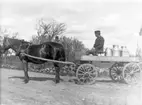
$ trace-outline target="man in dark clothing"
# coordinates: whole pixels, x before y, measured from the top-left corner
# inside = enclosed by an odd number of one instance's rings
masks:
[[[60,41],[58,36],[55,37],[55,42],[58,42],[59,44]]]
[[[87,55],[92,54],[93,55],[97,55],[98,53],[102,53],[104,48],[104,39],[101,35],[101,32],[98,30],[94,32],[96,37],[97,37],[95,41],[95,43],[93,47],[90,51],[87,51]]]

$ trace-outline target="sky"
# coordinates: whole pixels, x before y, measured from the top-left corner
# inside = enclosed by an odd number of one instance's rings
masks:
[[[67,25],[67,29],[65,33],[63,34],[69,37],[74,37],[83,42],[86,47],[91,48],[92,48],[96,38],[94,34],[94,30],[100,30],[102,35],[105,39],[105,46],[111,46],[116,44],[118,45],[122,45],[127,46],[129,50],[133,53],[134,53],[137,45],[137,42],[141,44],[142,40],[142,38],[138,36],[141,26],[142,28],[142,1],[140,0],[17,0],[19,1],[13,0],[5,0],[0,2],[1,7],[0,5],[0,25],[8,29],[13,32],[18,32],[19,34],[18,38],[22,38],[26,40],[30,40],[32,36],[32,35],[36,35],[36,29],[35,31],[37,20],[43,18],[49,20],[54,19],[59,22],[63,22]]]

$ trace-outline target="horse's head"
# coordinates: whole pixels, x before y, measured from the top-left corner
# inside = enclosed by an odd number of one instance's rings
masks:
[[[17,53],[19,50],[20,45],[24,43],[29,43],[29,42],[22,40],[16,39],[5,37],[4,36],[3,44],[2,53],[3,53],[9,49],[11,48],[13,50]]]

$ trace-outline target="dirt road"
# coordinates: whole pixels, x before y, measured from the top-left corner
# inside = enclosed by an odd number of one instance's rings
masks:
[[[54,75],[50,75],[38,73],[29,72],[30,79],[31,79],[28,84],[24,84],[23,81],[23,71],[17,70],[13,70],[1,68],[0,70],[1,72],[1,105],[142,105],[141,100],[141,90],[140,86],[131,86],[124,84],[118,83],[114,83],[108,78],[99,78],[96,82],[96,84],[90,85],[80,85],[76,84],[73,82],[69,82],[70,79],[71,81],[71,77],[67,76],[65,76],[61,77],[62,81],[58,84],[55,84],[53,80],[54,80]]]

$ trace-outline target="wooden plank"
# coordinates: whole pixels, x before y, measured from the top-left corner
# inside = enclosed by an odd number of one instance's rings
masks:
[[[85,55],[85,52],[81,51],[76,51],[75,54],[75,58],[76,60],[80,60],[83,55]]]
[[[90,56],[85,55],[81,56],[81,59],[79,60],[93,61],[108,61],[121,62],[140,62],[139,58],[137,57],[123,57],[109,56]]]

